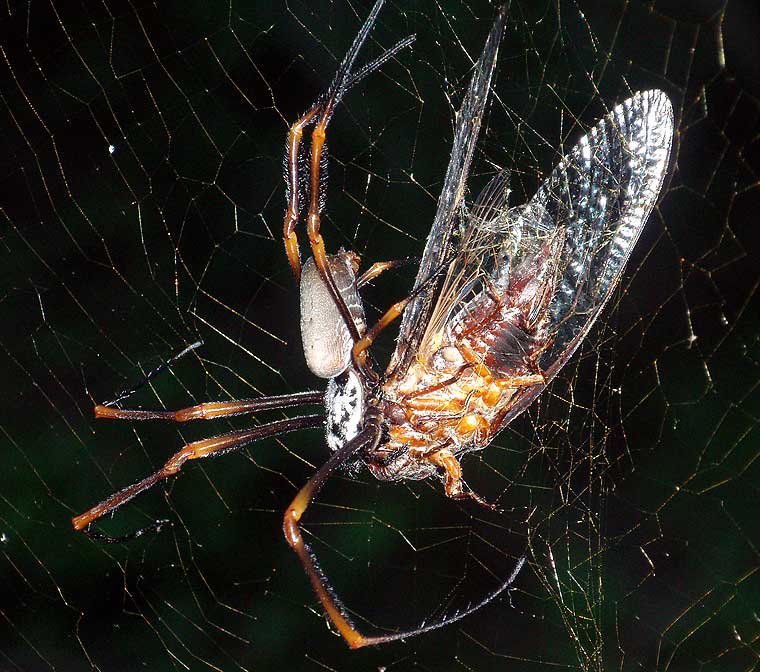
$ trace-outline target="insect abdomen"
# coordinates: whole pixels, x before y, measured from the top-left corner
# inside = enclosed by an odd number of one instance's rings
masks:
[[[547,344],[549,320],[548,307],[555,294],[557,278],[557,264],[565,238],[561,229],[551,236],[531,254],[527,254],[516,266],[505,264],[503,274],[494,273],[484,284],[484,289],[466,304],[452,322],[450,329],[454,342],[460,342],[480,358],[493,374],[510,376],[540,373],[536,361]]]

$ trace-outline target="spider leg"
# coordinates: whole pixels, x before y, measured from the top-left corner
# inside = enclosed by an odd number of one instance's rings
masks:
[[[206,420],[227,417],[273,409],[279,409],[309,404],[324,404],[324,392],[318,391],[308,391],[293,394],[219,402],[207,402],[174,411],[166,410],[121,409],[105,405],[95,405],[94,412],[96,418],[127,420],[149,420],[158,419],[182,422],[199,419]]]
[[[351,86],[387,61],[400,50],[412,43],[413,36],[407,37],[353,75],[352,68],[358,54],[369,34],[385,1],[377,0],[342,61],[330,86],[317,104],[297,124],[303,121],[299,131],[318,114],[311,136],[309,204],[307,219],[307,229],[310,246],[316,266],[348,328],[354,343],[361,338],[347,306],[335,283],[327,258],[327,254],[320,229],[323,194],[322,164],[327,127],[337,106],[346,92]],[[296,261],[298,255],[297,242],[294,231],[295,221],[290,219],[298,216],[298,210],[289,206],[285,228],[288,257],[297,277],[300,276],[300,261]],[[289,172],[288,180],[291,203],[298,188],[297,169],[297,143],[289,146],[288,160]],[[295,145],[296,151],[291,151]]]
[[[384,52],[378,57],[364,66],[356,73],[352,75],[345,83],[345,90],[347,91],[369,74],[380,68],[385,63],[395,56],[398,52],[410,45],[416,40],[416,34],[411,34],[398,42],[392,47]]]
[[[378,645],[394,641],[405,640],[449,625],[465,618],[488,604],[510,587],[526,562],[526,555],[521,555],[508,578],[492,592],[476,603],[437,622],[411,629],[387,635],[368,637],[362,637],[361,641],[354,648],[358,648],[370,645]]]
[[[287,256],[297,281],[300,280],[301,271],[300,252],[295,231],[300,210],[298,174],[298,163],[300,147],[304,128],[311,123],[323,107],[321,99],[306,113],[289,128],[286,157],[287,177],[287,208],[284,223],[284,239]],[[366,76],[379,68],[399,52],[414,42],[416,36],[410,35],[400,41],[390,49],[382,53],[379,57],[367,64],[359,71],[346,80],[348,73],[339,69],[329,91],[340,87],[339,78],[342,78],[342,91],[332,104],[333,108],[344,93]],[[362,45],[355,42],[351,49],[356,48],[356,53]],[[374,21],[372,13],[366,22]]]
[[[161,469],[149,476],[115,493],[90,509],[72,519],[72,525],[75,530],[83,530],[106,514],[113,512],[141,493],[178,472],[187,461],[222,455],[241,448],[253,442],[270,436],[282,434],[323,424],[324,418],[320,415],[312,415],[276,421],[244,430],[236,431],[187,444],[172,456]],[[98,538],[106,538],[106,535],[98,534]]]
[[[298,524],[302,516],[325,482],[337,468],[348,460],[351,456],[368,447],[372,450],[380,440],[380,416],[370,409],[366,418],[364,428],[358,435],[333,454],[302,488],[291,503],[284,515],[283,529],[286,540],[298,556],[327,615],[351,648],[358,648],[371,642],[362,635],[349,620],[344,607],[333,591],[321,570],[312,551],[303,539]]]
[[[311,135],[310,186],[310,200],[307,219],[307,231],[313,257],[320,275],[328,288],[339,311],[344,320],[355,343],[360,340],[360,334],[345,302],[337,287],[327,259],[327,254],[323,238],[320,232],[322,196],[321,191],[321,165],[326,137],[326,129],[332,115],[332,109],[335,102],[335,98],[327,100],[321,115]],[[338,90],[332,95],[337,96]]]
[[[512,584],[527,560],[524,555],[519,558],[510,576],[496,589],[474,605],[434,623],[388,635],[364,636],[350,620],[343,605],[320,568],[311,549],[303,539],[298,524],[303,514],[314,499],[325,482],[339,466],[343,464],[353,455],[364,449],[374,450],[380,438],[380,415],[370,412],[361,433],[332,455],[329,459],[300,490],[286,511],[283,523],[283,530],[287,541],[297,554],[328,617],[351,648],[355,649],[410,638],[448,625],[464,618],[489,603]]]
[[[355,342],[353,350],[353,358],[358,367],[365,368],[369,348],[380,333],[396,319],[403,314],[404,309],[414,299],[427,290],[436,279],[439,273],[446,268],[448,262],[446,259],[432,274],[404,299],[392,305],[380,319],[365,333],[364,337]],[[371,272],[378,264],[374,264],[365,275]],[[383,262],[388,264],[404,262]]]
[[[301,270],[300,253],[297,236],[295,232],[300,210],[299,198],[298,165],[300,146],[304,128],[311,123],[321,108],[321,103],[317,103],[305,114],[291,126],[288,134],[286,158],[287,172],[287,199],[288,205],[285,216],[283,232],[285,247],[289,262],[296,278],[300,282]]]
[[[361,288],[376,278],[387,270],[397,267],[407,262],[405,260],[393,260],[395,261],[376,262],[357,279],[357,288]]]
[[[203,340],[198,340],[163,362],[145,375],[138,383],[130,388],[123,391],[115,398],[105,403],[105,405],[110,406],[118,403],[122,400],[129,397],[173,364],[197,348],[203,346]]]
[[[353,357],[358,366],[363,367],[367,359],[368,349],[380,333],[403,313],[405,308],[413,298],[413,295],[410,296],[392,305],[386,312],[365,334],[363,338],[357,340],[353,348]]]

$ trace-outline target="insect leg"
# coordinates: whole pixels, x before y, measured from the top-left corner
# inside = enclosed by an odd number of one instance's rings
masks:
[[[74,530],[83,530],[103,516],[116,510],[139,494],[180,471],[186,461],[222,455],[245,446],[253,442],[270,436],[282,434],[323,424],[324,419],[320,414],[276,421],[249,429],[237,431],[187,444],[172,456],[161,469],[140,481],[120,490],[87,511],[71,519]],[[98,532],[97,537],[106,540],[114,540]]]
[[[324,404],[324,392],[318,391],[308,391],[294,394],[219,402],[208,402],[173,411],[165,410],[122,409],[104,405],[95,405],[94,412],[96,418],[127,420],[148,420],[159,419],[183,422],[198,419],[206,420],[239,415],[267,410],[278,409],[310,404]]]
[[[453,499],[470,499],[487,508],[494,510],[500,510],[496,506],[488,502],[475,493],[470,490],[465,490],[463,486],[461,465],[458,460],[448,448],[442,448],[424,457],[435,466],[443,469],[445,473],[444,487],[446,496]]]
[[[466,371],[476,366],[474,363],[465,363],[457,369],[457,371],[451,376],[438,383],[410,392],[404,395],[404,401],[413,406],[415,398],[424,396],[456,383],[464,373]]]

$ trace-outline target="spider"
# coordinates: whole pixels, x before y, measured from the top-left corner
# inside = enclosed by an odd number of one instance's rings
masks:
[[[497,173],[469,209],[464,203],[467,180],[506,20],[506,8],[498,11],[457,116],[452,152],[434,220],[411,294],[391,307],[376,324],[367,328],[359,288],[397,263],[378,262],[358,277],[360,257],[351,251],[328,254],[319,228],[325,186],[322,177],[326,131],[337,105],[352,86],[412,43],[410,35],[354,73],[353,65],[382,8],[383,0],[377,0],[324,94],[289,130],[286,147],[287,203],[283,231],[287,259],[300,285],[301,327],[305,359],[313,374],[328,380],[326,390],[252,399],[205,403],[175,411],[129,410],[101,404],[95,407],[96,418],[185,422],[324,403],[324,413],[279,420],[184,445],[155,473],[123,489],[73,519],[73,527],[99,539],[114,541],[89,527],[145,490],[178,473],[186,461],[222,455],[264,438],[324,425],[331,455],[296,495],[284,514],[283,529],[286,540],[298,556],[330,621],[352,649],[414,636],[464,618],[510,586],[527,559],[520,556],[512,573],[496,591],[469,609],[430,625],[384,635],[364,636],[351,621],[298,528],[302,516],[327,479],[342,465],[359,461],[379,480],[423,479],[437,474],[443,481],[445,495],[494,508],[464,485],[459,458],[465,453],[485,448],[499,431],[530,404],[568,360],[588,332],[612,292],[659,193],[668,163],[673,130],[673,111],[665,93],[655,90],[636,93],[608,113],[561,161],[527,204],[509,208],[509,173]],[[379,375],[368,350],[380,332],[401,316],[397,347],[385,372]],[[311,257],[302,265],[296,228],[304,207],[299,197],[307,191],[306,222]],[[303,133],[310,125],[309,177],[303,180],[298,169],[307,152],[302,146]]]

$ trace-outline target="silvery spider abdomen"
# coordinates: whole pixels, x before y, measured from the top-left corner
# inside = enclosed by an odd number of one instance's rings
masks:
[[[346,370],[351,362],[351,354],[354,343],[351,333],[316,265],[313,258],[309,258],[303,267],[300,283],[300,322],[304,354],[309,368],[314,374],[322,378],[334,378]],[[366,328],[363,306],[358,292],[356,275],[359,259],[357,254],[341,251],[337,254],[328,256],[327,261],[337,289],[343,299],[360,336],[364,335]]]

